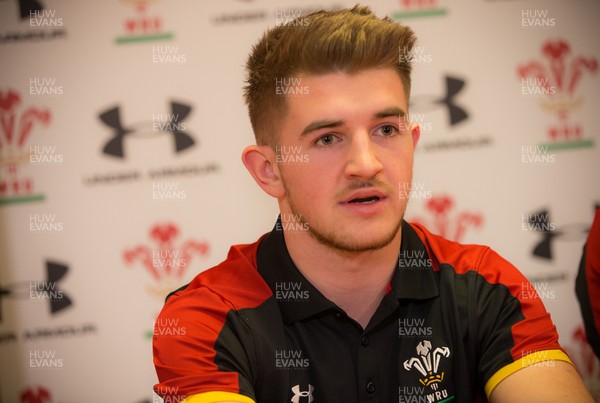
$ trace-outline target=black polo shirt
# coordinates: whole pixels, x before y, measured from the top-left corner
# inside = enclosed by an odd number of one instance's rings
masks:
[[[420,226],[404,222],[397,266],[386,294],[365,329],[311,285],[295,266],[288,253],[280,225],[253,245],[233,246],[226,261],[200,274],[189,284],[171,295],[156,322],[154,343],[154,360],[160,383],[155,386],[155,392],[171,401],[185,399],[186,403],[227,401],[270,403],[371,402],[465,402],[486,401],[486,396],[502,379],[525,366],[549,360],[569,360],[558,344],[556,330],[534,288],[515,268],[487,247],[454,243],[428,232]]]

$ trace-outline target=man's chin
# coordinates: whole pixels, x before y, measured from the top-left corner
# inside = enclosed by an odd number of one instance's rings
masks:
[[[368,234],[366,231],[349,234],[346,236],[338,233],[324,234],[311,228],[308,233],[318,242],[327,247],[336,251],[344,253],[350,253],[354,254],[359,253],[376,251],[386,247],[396,239],[400,226],[384,234]]]

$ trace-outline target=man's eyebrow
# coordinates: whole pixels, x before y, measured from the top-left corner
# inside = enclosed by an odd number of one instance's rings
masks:
[[[383,118],[391,116],[398,116],[399,118],[403,118],[406,114],[406,112],[400,108],[398,107],[390,107],[376,113],[375,116],[377,118]]]
[[[300,135],[301,137],[318,130],[326,128],[333,128],[342,126],[345,122],[341,120],[319,120],[311,123],[305,127],[302,131]],[[375,113],[374,117],[379,119],[388,117],[393,116],[397,116],[402,119],[407,113],[399,107],[390,107]]]
[[[340,120],[335,121],[333,120],[323,120],[317,121],[311,123],[304,128],[300,135],[302,137],[312,132],[325,128],[333,128],[343,126],[344,122]]]

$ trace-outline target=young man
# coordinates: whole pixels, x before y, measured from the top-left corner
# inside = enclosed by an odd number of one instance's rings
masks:
[[[278,200],[281,215],[274,230],[250,245],[233,246],[225,262],[198,275],[191,283],[169,296],[156,325],[174,323],[186,329],[185,336],[154,338],[154,361],[160,382],[154,389],[168,401],[268,403],[443,402],[592,402],[558,340],[557,332],[540,300],[522,298],[522,290],[528,281],[511,265],[487,247],[455,244],[403,220],[407,201],[400,191],[411,184],[414,148],[419,138],[419,125],[407,122],[410,87],[410,53],[416,38],[410,29],[388,20],[376,18],[366,6],[348,10],[315,13],[303,18],[302,24],[292,23],[269,30],[254,48],[248,60],[246,98],[257,144],[246,148],[241,159],[261,189]]]
[[[597,357],[600,359],[600,298],[598,297],[600,294],[600,208],[597,208],[593,222],[589,231],[587,241],[584,247],[577,277],[575,290],[579,303],[584,323],[585,333],[589,344]]]

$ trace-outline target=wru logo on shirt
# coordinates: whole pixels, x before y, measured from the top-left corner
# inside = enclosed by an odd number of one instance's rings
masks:
[[[448,391],[445,389],[437,389],[444,379],[444,371],[438,372],[441,357],[450,357],[450,349],[446,346],[434,348],[429,340],[423,340],[417,344],[416,349],[418,357],[413,357],[403,362],[404,369],[409,371],[415,368],[424,376],[418,380],[422,385],[431,387],[434,392],[426,396],[428,402],[439,401],[448,397]]]
[[[295,386],[291,388],[291,390],[294,394],[294,395],[291,400],[292,403],[300,403],[300,398],[303,397],[309,399],[307,400],[303,400],[303,402],[313,403],[314,398],[312,395],[314,388],[312,385],[308,384],[308,390],[306,391],[300,391],[300,385],[295,385]]]

